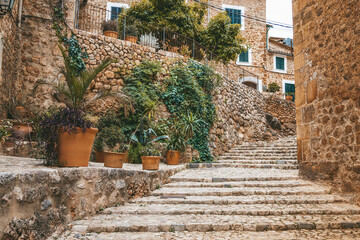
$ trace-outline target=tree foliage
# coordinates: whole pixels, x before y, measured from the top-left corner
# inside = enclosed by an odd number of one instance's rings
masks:
[[[202,25],[206,11],[204,6],[197,3],[186,3],[185,0],[143,0],[134,4],[125,12],[120,17],[121,21],[125,17],[140,20],[142,24],[152,29],[156,28],[161,29],[166,28],[184,35],[195,38],[197,33],[203,29],[203,25]]]
[[[223,63],[227,63],[232,60],[234,61],[238,57],[241,52],[246,51],[245,38],[242,37],[240,29],[241,25],[237,24],[231,24],[231,20],[229,16],[225,13],[220,13],[211,19],[209,23],[202,36],[202,40],[203,44],[216,54]]]

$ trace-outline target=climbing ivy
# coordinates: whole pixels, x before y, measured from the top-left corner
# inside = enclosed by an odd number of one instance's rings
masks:
[[[200,156],[199,161],[206,162],[210,162],[214,159],[209,148],[209,137],[210,129],[215,119],[216,110],[214,105],[212,102],[212,93],[219,80],[218,75],[209,67],[190,60],[188,64],[184,66],[180,65],[174,67],[171,71],[169,79],[167,81],[167,86],[162,95],[162,98],[169,111],[172,115],[180,118],[184,116],[188,113],[194,114],[202,120],[195,132],[195,136],[188,142],[199,152]]]
[[[62,0],[59,0],[53,8],[53,30],[54,28],[60,44],[64,44],[68,51],[68,55],[71,61],[71,65],[76,71],[79,75],[86,68],[84,60],[88,58],[87,52],[81,49],[80,45],[77,40],[75,35],[72,31],[69,38],[66,29],[66,25],[65,16],[64,10],[68,10],[63,4]]]

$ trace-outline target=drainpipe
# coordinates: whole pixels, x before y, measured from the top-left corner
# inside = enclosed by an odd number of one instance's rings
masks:
[[[274,27],[273,26],[268,24],[266,26],[267,30],[266,31],[266,48],[268,52],[269,50],[269,38],[268,34],[270,29]]]
[[[22,16],[22,5],[23,1],[21,0],[19,0],[18,9],[18,25],[19,29],[21,26],[21,22],[22,18],[21,20]]]

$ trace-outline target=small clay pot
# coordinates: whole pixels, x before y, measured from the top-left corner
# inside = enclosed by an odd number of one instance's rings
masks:
[[[114,31],[104,31],[103,34],[108,37],[116,38],[117,40],[118,36],[118,33]]]
[[[169,165],[178,165],[179,163],[180,157],[180,153],[179,151],[169,150],[166,155],[167,163]]]
[[[141,156],[142,162],[143,170],[157,170],[159,169],[159,165],[161,157],[159,156]]]
[[[105,167],[118,168],[122,168],[124,160],[126,157],[126,153],[120,153],[108,152],[104,152],[104,165]]]
[[[290,101],[291,101],[293,100],[293,96],[287,96],[286,95],[285,100]]]
[[[126,36],[125,39],[125,41],[128,41],[133,43],[137,43],[138,39],[137,37],[131,36]]]
[[[13,123],[12,132],[12,136],[14,137],[18,137],[25,138],[25,137],[30,135],[33,130],[31,124],[23,123]]]
[[[95,154],[96,158],[96,162],[100,163],[104,163],[104,152],[100,152],[96,151]]]
[[[57,146],[58,157],[59,165],[65,167],[87,167],[89,162],[93,143],[98,129],[94,128],[89,128],[84,132],[79,128],[76,129],[76,131],[68,133],[60,126],[59,130]]]

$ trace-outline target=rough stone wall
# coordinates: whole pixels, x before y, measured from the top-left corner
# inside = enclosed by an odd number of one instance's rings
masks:
[[[300,164],[300,173],[303,177],[326,180],[337,190],[344,192],[360,192],[360,83],[359,79],[360,71],[360,64],[358,64],[360,53],[360,40],[359,36],[360,30],[360,16],[358,12],[360,8],[360,2],[356,0],[337,1],[321,0],[317,1],[307,0],[293,0],[294,25],[296,100],[297,133],[298,143],[298,160]]]
[[[75,168],[58,168],[53,169],[37,166],[32,170],[20,171],[21,167],[15,172],[0,172],[0,211],[1,215],[0,222],[0,239],[32,239],[40,240],[47,239],[47,236],[59,228],[64,228],[65,224],[73,220],[93,215],[97,212],[105,208],[124,204],[130,199],[148,195],[151,191],[161,186],[169,181],[169,177],[184,168],[183,166],[152,172],[148,171],[116,169],[101,167]],[[34,160],[20,159],[29,165],[34,164]],[[15,161],[19,161],[19,159],[12,159]],[[7,161],[12,161],[9,157]]]
[[[233,80],[224,78],[221,87],[217,89],[213,99],[216,106],[217,116],[217,120],[210,132],[211,147],[215,155],[219,155],[244,141],[254,141],[263,139],[266,128],[266,119],[263,111],[265,104],[262,94],[255,90],[246,86],[233,81]]]
[[[280,99],[272,94],[267,94],[269,95],[265,95],[265,103],[266,101],[265,110],[266,112],[276,118],[282,125],[288,133],[290,135],[295,135],[296,133],[296,117],[295,104],[292,102],[281,99]]]
[[[12,10],[12,14],[15,20],[8,14],[0,17],[0,70],[0,102],[1,104],[4,100],[8,100],[11,95],[15,96],[19,94],[16,90],[19,83],[19,74],[20,52],[19,48],[21,43],[20,32],[17,26],[17,22],[19,11],[19,2],[20,1],[16,0]],[[0,118],[5,117],[5,112],[2,105],[0,105]]]

